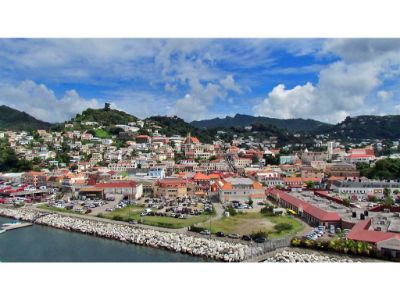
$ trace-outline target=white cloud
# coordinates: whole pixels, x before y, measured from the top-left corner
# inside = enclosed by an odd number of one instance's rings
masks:
[[[392,92],[385,90],[375,91],[384,84],[387,78],[392,78],[397,71],[400,64],[400,40],[328,40],[322,52],[327,53],[333,53],[344,59],[330,64],[319,72],[319,79],[316,85],[309,83],[286,90],[284,85],[278,85],[269,93],[267,98],[253,107],[254,114],[282,118],[312,118],[333,123],[342,121],[347,115],[374,114],[384,114],[388,112],[388,108],[375,101],[371,104],[371,99],[378,98],[385,101],[391,100]]]
[[[389,101],[393,96],[393,93],[389,91],[383,90],[381,90],[377,92],[377,96],[381,101],[385,102]]]
[[[69,119],[79,113],[83,110],[89,108],[97,108],[101,106],[98,100],[94,99],[84,99],[74,90],[66,91],[64,95],[58,99],[52,90],[47,88],[44,84],[37,84],[31,80],[27,80],[16,85],[10,84],[0,84],[0,103],[25,112],[41,120],[51,122],[61,122]]]
[[[220,85],[212,83],[202,84],[197,80],[190,80],[189,84],[190,86],[191,93],[186,94],[184,97],[177,100],[168,111],[168,115],[176,115],[181,117],[188,121],[197,120],[207,117],[208,113],[208,109],[213,105],[214,101],[224,99],[226,95],[226,92]]]
[[[395,57],[399,58],[400,39],[327,39],[321,51],[324,54],[331,53],[338,56],[347,62],[368,62],[378,60],[384,60],[390,57]]]
[[[174,105],[169,111],[169,115],[176,115],[181,117],[188,121],[197,120],[204,118],[206,114],[207,110],[207,106],[202,103],[198,98],[194,98],[191,94],[187,94],[182,98],[177,100]]]
[[[170,108],[173,100],[169,99],[162,95],[155,94],[150,92],[131,90],[118,90],[114,91],[108,92],[105,95],[109,98],[113,99],[113,102],[119,107],[123,107],[125,111],[137,117],[141,118],[145,118],[150,116],[159,115],[165,115]]]
[[[281,84],[277,86],[269,93],[267,98],[255,106],[254,109],[256,115],[266,116],[285,119],[296,118],[306,118],[321,119],[320,116],[324,114],[327,122],[334,122],[341,120],[347,116],[346,112],[344,110],[332,111],[328,108],[332,106],[327,102],[328,107],[324,106],[326,104],[321,102],[321,98],[318,97],[318,89],[309,82],[302,86],[297,86],[292,89],[286,89],[284,85]]]
[[[233,75],[229,74],[224,79],[220,80],[221,85],[227,90],[230,90],[235,92],[239,94],[242,92],[241,89],[240,85],[237,84],[234,79]]]
[[[166,83],[164,87],[165,91],[171,92],[175,92],[177,89],[176,85],[170,84],[171,83]]]

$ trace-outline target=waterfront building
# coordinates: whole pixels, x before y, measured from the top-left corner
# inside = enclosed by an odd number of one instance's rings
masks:
[[[266,197],[265,194],[265,189],[260,183],[249,178],[241,178],[229,177],[227,178],[223,178],[217,182],[218,194],[221,202],[228,202],[237,201],[246,202],[250,200],[256,201],[264,201]]]
[[[341,218],[339,214],[335,212],[328,211],[316,206],[290,194],[286,192],[276,189],[267,189],[267,194],[271,197],[281,206],[285,208],[289,209],[293,211],[300,217],[309,224],[313,226],[323,225],[327,227],[330,225],[334,225],[336,227],[341,227]]]
[[[188,194],[188,181],[183,179],[175,178],[163,178],[165,179],[158,180],[155,184],[154,190],[154,194],[156,197],[160,197],[172,199],[179,197],[182,198],[182,197],[186,197]]]
[[[25,173],[22,176],[22,183],[24,183],[30,185],[31,185],[37,188],[41,186],[46,186],[47,178],[46,174],[43,172],[38,172],[33,171]]]

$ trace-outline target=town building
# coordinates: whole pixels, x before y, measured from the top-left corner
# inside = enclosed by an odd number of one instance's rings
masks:
[[[26,183],[25,184],[31,185],[37,188],[41,186],[46,186],[47,181],[47,177],[45,173],[43,172],[38,172],[32,171],[30,172],[24,173],[22,176],[22,183]]]
[[[392,194],[394,190],[400,191],[400,182],[396,181],[392,181],[366,180],[353,180],[347,179],[349,180],[341,180],[333,181],[331,185],[331,189],[335,192],[340,193],[367,197],[368,195],[372,196],[383,197],[384,189],[388,189]]]
[[[188,181],[183,179],[175,178],[166,178],[159,180],[155,183],[154,190],[154,195],[157,197],[161,197],[169,199],[173,199],[179,197],[179,198],[186,197],[188,194]]]
[[[250,200],[257,201],[263,201],[266,199],[265,192],[265,188],[260,183],[249,178],[243,178],[229,177],[227,178],[223,178],[217,182],[218,192],[219,198],[221,202],[228,202],[237,201],[246,202]]]
[[[271,197],[281,206],[285,208],[289,209],[293,211],[300,217],[305,221],[312,226],[316,226],[321,225],[328,227],[329,225],[333,225],[336,227],[341,227],[341,218],[339,214],[335,212],[328,211],[316,206],[290,194],[286,192],[276,189],[267,189],[267,194]]]

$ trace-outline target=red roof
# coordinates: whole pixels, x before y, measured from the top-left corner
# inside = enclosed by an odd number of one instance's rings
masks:
[[[200,172],[199,172],[195,174],[193,178],[195,181],[206,180],[204,181],[209,181],[210,179],[210,177],[209,176],[204,174]]]
[[[374,158],[374,155],[364,154],[351,154],[347,157],[350,158]]]
[[[166,187],[170,186],[179,187],[185,187],[188,182],[187,180],[181,179],[175,179],[171,178],[169,179],[162,179],[157,181],[157,185],[161,187]]]
[[[139,135],[135,138],[150,138],[150,136],[146,135]]]
[[[277,190],[278,189],[274,189],[269,192],[269,193],[273,195],[279,195],[280,199],[298,208],[301,207],[303,211],[304,212],[312,216],[321,221],[341,221],[341,218],[338,213],[326,211],[322,209],[304,201],[293,196],[283,191]]]
[[[368,230],[371,224],[371,218],[369,218],[359,222],[355,225],[354,225],[352,229],[349,233],[347,237],[348,239],[367,242],[374,243],[380,242],[388,239],[395,238],[395,237],[400,238],[400,235],[395,233],[378,231],[370,230]]]
[[[134,181],[120,181],[116,182],[97,183],[94,187],[99,188],[133,188],[137,186],[136,182]]]

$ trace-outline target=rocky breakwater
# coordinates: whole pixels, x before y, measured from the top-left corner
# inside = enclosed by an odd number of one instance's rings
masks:
[[[353,260],[348,258],[342,257],[324,255],[314,254],[301,253],[293,251],[284,250],[284,251],[277,253],[273,256],[268,258],[263,262],[272,262],[301,263],[314,263],[321,262],[325,263],[328,262],[347,263],[354,262]]]
[[[25,209],[4,209],[0,208],[0,215],[19,219],[56,228],[94,235],[105,238],[113,239],[125,242],[165,249],[186,254],[207,257],[216,260],[230,262],[237,262],[246,260],[255,250],[247,245],[238,243],[234,243],[200,237],[191,236],[184,234],[168,232],[164,232],[151,229],[147,229],[131,226],[80,218],[54,214],[41,215],[38,212]]]
[[[44,214],[33,210],[25,209],[4,208],[0,207],[0,216],[12,218],[28,222],[33,222],[38,218],[39,218]]]

